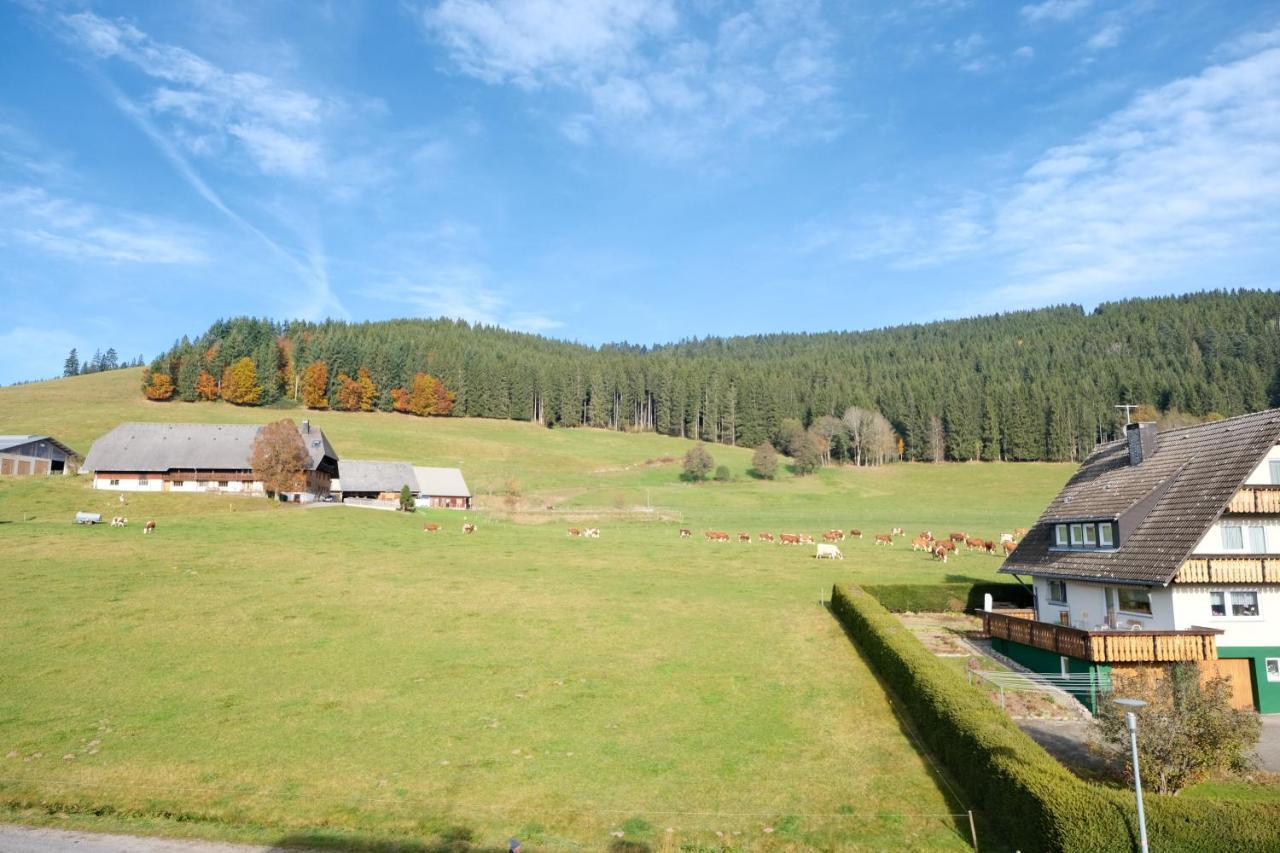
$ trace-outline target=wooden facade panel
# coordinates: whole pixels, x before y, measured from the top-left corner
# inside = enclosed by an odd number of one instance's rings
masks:
[[[1231,695],[1230,699],[1232,707],[1239,709],[1254,709],[1252,682],[1252,661],[1246,658],[1242,659],[1222,659],[1201,661],[1200,666],[1201,682],[1217,677],[1225,678],[1231,684]]]
[[[1090,631],[991,612],[983,612],[984,626],[989,635],[1063,655],[1096,662],[1162,662],[1211,660],[1217,657],[1214,631],[1208,630],[1172,631]]]

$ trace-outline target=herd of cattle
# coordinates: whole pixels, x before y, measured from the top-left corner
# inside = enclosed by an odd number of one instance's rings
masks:
[[[964,532],[952,532],[944,539],[936,538],[930,530],[923,531],[911,541],[912,550],[925,552],[945,564],[949,557],[958,553],[960,548],[994,555],[1000,553],[1007,555],[1013,551],[1017,543],[1027,532],[1027,528],[1018,528],[1012,533],[1001,533],[998,541],[974,537]],[[780,533],[777,537],[767,532],[757,534],[755,541],[788,545],[817,544],[817,558],[843,559],[843,553],[835,543],[846,540],[846,533],[841,529],[832,529],[822,534],[823,543],[818,543],[811,534]],[[905,538],[906,534],[903,528],[894,526],[889,533],[874,533],[874,545],[893,546],[897,538]],[[710,542],[728,542],[735,538],[725,531],[704,531],[703,537]],[[737,542],[748,543],[753,541],[749,533],[741,532],[736,535]],[[861,540],[864,534],[858,529],[850,529],[847,536]],[[691,529],[682,528],[678,531],[681,539],[693,537]]]

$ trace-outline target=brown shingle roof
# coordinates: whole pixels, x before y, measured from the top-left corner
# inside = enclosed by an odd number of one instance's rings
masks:
[[[1037,575],[1132,584],[1166,585],[1271,446],[1280,441],[1280,408],[1160,433],[1156,452],[1137,466],[1130,465],[1128,443],[1122,439],[1098,446],[1088,457],[1000,569],[1001,573]],[[1117,550],[1050,551],[1055,521],[1121,518],[1121,538]],[[1136,525],[1126,532],[1126,521]]]

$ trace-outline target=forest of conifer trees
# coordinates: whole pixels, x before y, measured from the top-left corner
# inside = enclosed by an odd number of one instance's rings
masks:
[[[1150,410],[1196,419],[1235,415],[1280,404],[1280,294],[1268,291],[1213,291],[1188,296],[1126,300],[1087,311],[1075,305],[870,331],[707,338],[655,346],[616,344],[592,347],[448,319],[305,323],[249,318],[219,320],[195,340],[184,338],[148,366],[143,391],[154,400],[226,399],[244,405],[292,405],[526,420],[553,426],[643,430],[749,447],[770,441],[786,451],[797,424],[817,435],[824,460],[873,463],[899,457],[911,460],[1076,460],[1123,424],[1116,403],[1146,404]]]

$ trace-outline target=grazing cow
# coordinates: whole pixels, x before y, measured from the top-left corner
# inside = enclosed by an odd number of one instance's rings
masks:
[[[751,539],[750,534],[745,532],[740,532],[738,535],[738,541],[741,543],[750,543]]]
[[[583,534],[586,538],[596,539],[600,538],[600,530],[597,528],[586,528]]]
[[[681,528],[679,531],[679,535],[682,539],[691,537],[692,533],[690,529]]]
[[[809,534],[799,534],[800,544],[814,544],[814,537]]]
[[[828,532],[838,541],[843,541],[845,538],[845,532],[841,529],[833,529]]]
[[[920,533],[920,537],[924,539],[929,541],[933,541],[934,537],[931,531],[925,530]]]
[[[969,537],[965,539],[965,544],[968,550],[984,550],[985,544],[983,540],[975,537]]]
[[[473,523],[468,522],[464,524],[462,529],[464,534],[471,534],[477,531],[477,526]]]
[[[953,542],[964,542],[968,537],[966,533],[960,532],[953,532],[949,534],[949,540]]]
[[[838,541],[841,537],[838,536],[836,531],[829,531],[823,534],[823,539],[827,542],[833,542]]]
[[[433,534],[438,532],[440,528],[438,524],[434,523],[428,522],[423,527],[424,532],[433,533]]]
[[[770,533],[766,532],[762,532],[757,535],[757,540],[765,542],[774,542],[774,536]]]
[[[1001,533],[999,540],[1002,543],[1012,542],[1014,538],[1013,534],[1007,533]]]
[[[144,528],[144,535],[150,534],[154,532],[156,528],[156,521],[150,520],[145,523]]]
[[[799,545],[801,541],[800,535],[783,533],[779,535],[779,544],[786,545]]]
[[[830,559],[843,559],[843,555],[839,547],[833,544],[818,544],[815,556],[819,559],[827,558]]]
[[[1016,528],[1014,534],[1016,538],[1021,538],[1027,535],[1028,531],[1029,532],[1027,528]]]
[[[933,550],[933,556],[944,564],[947,563],[948,557],[950,550],[941,543],[939,543]]]
[[[911,543],[913,551],[928,551],[932,550],[932,541],[923,537],[920,537],[913,539]]]
[[[863,534],[861,530],[857,529],[851,529],[849,532],[849,536],[860,540],[863,538]]]
[[[1011,554],[1016,548],[1016,544],[1012,541],[1006,541],[1002,543],[1003,550],[1005,555]]]
[[[708,541],[723,542],[731,541],[728,532],[718,531],[707,531],[704,535]]]
[[[112,519],[110,523],[111,527],[126,527],[128,522],[127,518],[117,516]]]
[[[984,543],[984,549],[986,553],[991,554],[995,554],[996,548],[995,543],[991,540],[986,540]]]
[[[875,538],[874,541],[876,545],[887,545],[892,546],[894,542],[892,534],[875,534]]]
[[[939,546],[943,548],[952,554],[958,553],[957,541],[948,539],[949,540],[943,540],[939,542]]]
[[[890,536],[905,536],[905,532],[904,528],[898,527],[892,527]]]
[[[576,538],[581,536],[581,531],[577,528],[569,528],[567,531],[567,535],[571,538]]]

